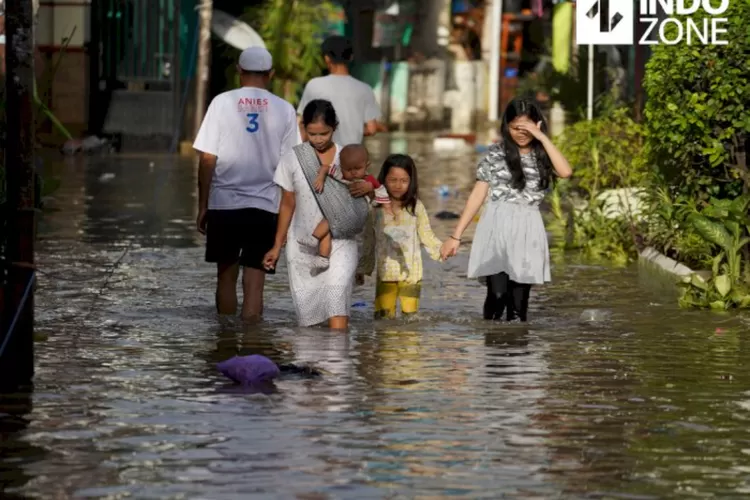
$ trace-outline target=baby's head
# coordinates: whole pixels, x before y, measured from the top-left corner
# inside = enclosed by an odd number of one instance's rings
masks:
[[[362,179],[367,175],[367,170],[369,166],[369,154],[366,148],[360,144],[351,144],[344,147],[340,153],[340,165],[342,176],[345,180],[350,181]]]

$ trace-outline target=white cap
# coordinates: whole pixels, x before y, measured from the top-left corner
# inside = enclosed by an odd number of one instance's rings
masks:
[[[245,71],[260,72],[270,71],[272,68],[272,56],[265,48],[259,47],[250,47],[241,52],[239,59],[239,65],[241,69]]]

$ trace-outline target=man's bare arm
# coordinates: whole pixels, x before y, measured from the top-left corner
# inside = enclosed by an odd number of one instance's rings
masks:
[[[199,210],[208,210],[208,201],[211,183],[217,160],[217,156],[201,152],[200,154],[198,180],[199,202]]]
[[[364,124],[364,135],[367,136],[373,136],[377,134],[378,130],[378,125],[377,120],[370,120]]]

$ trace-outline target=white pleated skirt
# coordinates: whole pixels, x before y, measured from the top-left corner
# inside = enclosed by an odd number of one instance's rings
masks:
[[[468,277],[481,279],[502,272],[508,273],[510,279],[518,283],[529,284],[542,284],[551,280],[548,239],[540,211],[538,206],[502,201],[488,201],[477,227],[471,249],[468,268]]]

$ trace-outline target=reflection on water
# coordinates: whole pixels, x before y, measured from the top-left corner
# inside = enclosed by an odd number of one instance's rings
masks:
[[[28,427],[32,404],[31,395],[27,393],[0,396],[0,451],[3,458],[0,462],[0,490],[3,494],[2,498],[9,500],[20,499],[24,497],[8,492],[21,488],[34,478],[26,471],[26,466],[38,460],[43,460],[46,454],[43,448],[27,444],[21,438]]]
[[[267,321],[255,327],[213,316],[213,271],[203,260],[202,238],[194,232],[195,172],[193,164],[162,158],[117,158],[70,162],[57,166],[64,186],[47,205],[49,210],[40,230],[40,266],[57,274],[39,279],[38,328],[50,338],[37,344],[38,364],[34,397],[0,401],[0,485],[4,498],[320,498],[447,497],[484,498],[676,498],[706,496],[737,498],[749,494],[750,407],[746,319],[680,311],[669,301],[638,287],[636,272],[568,263],[554,266],[554,284],[532,290],[531,324],[520,326],[480,320],[484,291],[477,281],[465,279],[466,251],[444,265],[426,259],[421,313],[417,319],[372,322],[373,283],[357,288],[351,335],[295,326],[284,271],[269,281]],[[474,159],[431,154],[427,143],[409,141],[420,165],[423,199],[429,211],[458,211],[472,184]],[[249,392],[230,386],[214,366],[232,355],[263,354],[280,363],[311,363],[326,373],[319,380],[284,376],[266,390]],[[579,323],[580,311],[601,307],[611,313],[605,322]],[[458,189],[459,197],[439,198],[436,189],[444,184]],[[103,290],[109,264],[124,253],[129,250]],[[446,236],[454,223],[432,220],[438,236]],[[375,143],[371,149],[377,165],[389,146]]]

